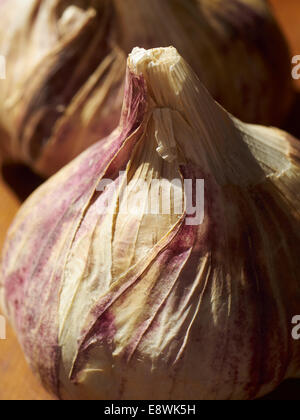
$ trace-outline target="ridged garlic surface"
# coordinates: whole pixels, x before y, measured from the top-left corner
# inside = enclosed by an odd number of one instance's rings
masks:
[[[122,103],[127,56],[135,46],[147,48],[174,46],[192,67],[214,98],[233,114],[248,122],[279,125],[286,115],[290,104],[292,93],[289,52],[283,37],[264,0],[51,0],[1,0],[0,5],[0,54],[6,57],[6,80],[0,82],[0,147],[9,160],[25,162],[38,172],[45,176],[53,174],[92,144],[111,133],[118,125]]]
[[[134,49],[128,59],[123,111],[119,128],[112,135],[91,147],[37,190],[22,207],[9,232],[2,259],[1,292],[6,313],[14,326],[29,362],[47,389],[64,399],[253,399],[270,392],[286,378],[300,376],[300,342],[292,339],[292,319],[300,311],[300,147],[298,141],[281,130],[241,123],[216,103],[174,47],[149,50]],[[197,180],[204,181],[203,218],[193,224],[194,213],[187,211],[186,180],[191,180],[194,205]],[[154,197],[161,207],[164,187],[171,194],[169,211],[148,212],[149,198]],[[168,190],[174,179],[181,181]]]

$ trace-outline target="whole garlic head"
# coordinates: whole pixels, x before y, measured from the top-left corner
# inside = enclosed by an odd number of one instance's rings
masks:
[[[136,46],[147,48],[174,45],[191,66],[215,99],[233,114],[248,122],[279,124],[287,114],[292,94],[288,48],[264,0],[131,0],[19,0],[3,0],[0,4],[0,53],[6,57],[7,67],[7,79],[0,84],[0,144],[8,159],[25,162],[42,175],[51,175],[92,144],[109,134],[118,125],[122,103],[127,54]]]
[[[245,124],[234,118],[215,102],[188,65],[173,47],[149,50],[135,49],[129,57],[123,111],[119,129],[106,139],[94,145],[37,190],[21,209],[9,232],[2,260],[1,291],[6,311],[17,333],[29,362],[47,389],[63,399],[252,399],[270,392],[283,380],[300,374],[300,343],[292,340],[291,321],[300,308],[300,194],[300,149],[299,142],[280,130]],[[196,222],[197,180],[204,182],[203,217]],[[190,181],[192,204],[186,192],[185,181]],[[158,204],[159,211],[149,211],[149,203]],[[161,206],[169,199],[169,211],[162,211]]]

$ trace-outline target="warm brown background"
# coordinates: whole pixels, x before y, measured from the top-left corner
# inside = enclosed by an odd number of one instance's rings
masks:
[[[42,388],[29,369],[15,337],[9,326],[8,328],[6,341],[0,341],[0,400],[47,400],[52,399]],[[0,248],[1,250],[7,229],[22,201],[38,183],[40,181],[23,168],[4,168],[0,174]],[[291,46],[292,55],[300,54],[300,0],[270,0],[274,7],[275,12],[281,24]],[[295,399],[300,400],[300,380],[298,381],[290,381],[282,385],[277,391],[266,399]],[[287,124],[286,128],[293,133],[299,133],[300,138],[299,122],[300,118],[300,101],[298,101],[298,106],[296,105]],[[300,99],[300,79],[297,83]]]

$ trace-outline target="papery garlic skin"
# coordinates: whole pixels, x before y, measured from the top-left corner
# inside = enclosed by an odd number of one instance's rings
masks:
[[[7,69],[7,77],[0,90],[0,124],[6,136],[0,145],[10,159],[27,163],[38,172],[46,176],[51,175],[99,139],[109,134],[118,125],[122,103],[124,73],[126,69],[126,55],[116,46],[111,45],[111,34],[112,3],[107,0],[86,1],[52,0],[12,0],[0,3],[0,51],[6,57]]]
[[[300,343],[293,340],[291,334],[291,320],[300,308],[300,216],[299,212],[300,152],[299,142],[280,130],[244,124],[230,115],[213,100],[191,69],[173,47],[150,50],[135,49],[129,57],[122,119],[118,130],[109,137],[93,146],[36,191],[21,209],[9,232],[2,260],[1,293],[4,297],[6,313],[14,326],[31,366],[47,388],[63,399],[253,399],[271,392],[283,379],[300,375]],[[188,226],[186,208],[179,214],[146,214],[145,209],[153,178],[165,183],[178,179],[205,179],[205,220],[198,226]],[[126,178],[129,207],[133,212],[123,213],[120,189]],[[141,179],[150,185],[136,205],[136,184]],[[98,191],[99,183],[106,178],[113,181],[106,189]],[[104,202],[108,203],[110,212],[100,213]]]
[[[0,53],[7,57],[7,77],[0,90],[0,125],[1,149],[6,152],[7,159],[25,162],[45,177],[53,174],[92,144],[111,133],[118,125],[122,103],[127,54],[136,46],[148,48],[174,45],[191,66],[215,99],[233,114],[248,122],[278,125],[285,119],[291,101],[292,89],[288,48],[264,0],[87,0],[81,1],[59,0],[12,0],[0,2]]]

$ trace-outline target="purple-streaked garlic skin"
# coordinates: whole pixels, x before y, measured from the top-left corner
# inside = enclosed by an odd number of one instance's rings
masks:
[[[59,293],[65,260],[78,224],[83,216],[85,207],[94,194],[99,180],[109,162],[122,145],[125,139],[138,128],[146,104],[143,98],[143,80],[134,76],[128,76],[122,119],[122,131],[97,144],[40,188],[27,202],[21,210],[9,233],[2,266],[2,278],[5,278],[5,289],[6,311],[19,335],[20,341],[33,369],[37,372],[46,388],[59,395],[59,380],[58,376],[60,357],[60,350],[58,344],[58,325],[57,321]],[[130,152],[124,147],[125,157]],[[15,266],[11,272],[11,265],[14,260]],[[35,220],[34,227],[31,220]]]
[[[40,188],[24,205],[10,230],[4,251],[1,279],[6,301],[6,310],[32,367],[47,388],[62,399],[253,399],[268,393],[286,378],[300,376],[300,343],[291,338],[291,321],[300,309],[300,217],[299,212],[300,152],[296,142],[283,132],[256,126],[245,125],[235,120],[217,105],[173,48],[133,52],[129,61],[122,118],[119,128],[109,137],[93,146]],[[169,180],[176,176],[185,179],[205,179],[205,220],[200,226],[187,226],[185,212],[178,216],[145,216],[142,211],[122,216],[120,204],[109,187],[101,192],[96,190],[101,179],[111,179],[115,185],[123,181],[124,171],[128,177],[128,191],[139,177]],[[155,141],[165,130],[157,124],[155,110],[163,112],[167,109],[173,125],[178,157],[170,163],[158,154]],[[117,211],[113,216],[99,214],[98,210],[107,199]],[[269,155],[273,153],[279,153],[273,163]]]
[[[26,0],[13,0],[0,3],[0,52],[6,56],[7,66],[5,87],[0,92],[0,147],[7,160],[24,162],[45,177],[52,175],[91,145],[110,134],[118,125],[122,104],[127,55],[136,46],[147,48],[174,46],[192,67],[211,94],[224,108],[244,121],[277,126],[283,122],[288,112],[292,97],[292,82],[290,74],[290,55],[285,41],[265,0],[226,0],[226,4],[220,0],[121,0],[86,0],[77,4],[68,0]]]

